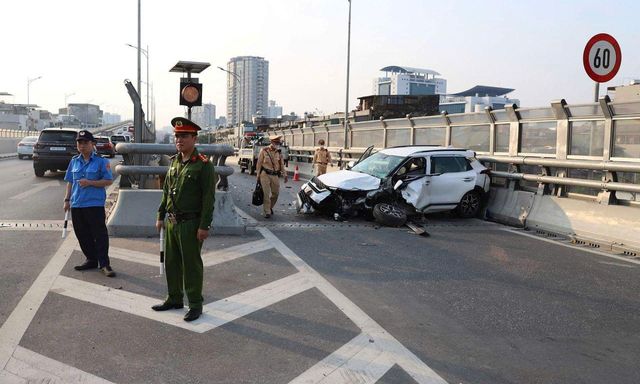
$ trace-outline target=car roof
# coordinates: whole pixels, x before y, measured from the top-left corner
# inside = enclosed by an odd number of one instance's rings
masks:
[[[465,149],[461,148],[438,146],[415,145],[411,146],[401,146],[388,148],[378,151],[388,155],[405,157],[420,153],[447,152],[463,152],[472,151]]]
[[[67,128],[61,127],[63,128],[46,128],[41,131],[44,132],[59,132],[63,131],[72,132],[76,133],[80,131],[80,129],[72,128]]]

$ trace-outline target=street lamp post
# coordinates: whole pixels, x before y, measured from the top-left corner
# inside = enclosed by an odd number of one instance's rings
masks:
[[[27,108],[29,108],[28,106],[30,103],[30,84],[35,81],[42,78],[42,76],[38,76],[38,77],[30,79],[28,79],[27,84]]]
[[[230,71],[218,66],[217,68],[227,73],[235,78],[235,79],[238,83],[239,88],[242,86],[240,78],[240,76],[234,72]],[[240,126],[241,128],[241,124],[244,119],[244,112],[245,114],[244,107],[244,102],[241,103],[241,114],[240,119],[238,121],[239,128]],[[244,135],[244,132],[241,132],[241,135]],[[238,88],[238,96],[240,92]]]
[[[28,77],[27,84],[27,130],[30,130],[31,127],[30,122],[31,121],[30,110],[29,103],[30,105],[30,84],[35,81],[42,78],[42,76],[38,76],[38,77],[30,79]]]
[[[346,86],[345,112],[344,127],[344,148],[347,149],[348,147],[348,114],[349,92],[349,83],[350,61],[350,42],[351,20],[351,0],[348,0],[349,4],[348,23],[348,35],[347,58]]]
[[[128,46],[136,49],[143,54],[144,54],[146,61],[146,88],[147,86],[146,95],[146,113],[149,114],[149,48],[147,44],[146,50],[127,43],[126,45]],[[138,92],[140,92],[140,85],[138,88]]]
[[[68,93],[64,95],[65,102],[64,103],[64,108],[67,108],[67,101],[69,97],[75,95],[75,93],[73,92],[69,93]]]

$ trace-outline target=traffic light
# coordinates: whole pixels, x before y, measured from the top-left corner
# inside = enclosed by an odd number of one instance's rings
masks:
[[[196,106],[202,106],[202,84],[198,83],[188,82],[180,82],[180,105],[191,107]]]

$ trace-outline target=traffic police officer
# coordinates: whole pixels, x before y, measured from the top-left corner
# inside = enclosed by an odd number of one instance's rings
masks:
[[[162,199],[158,210],[156,226],[158,230],[165,226],[165,261],[168,296],[162,304],[154,305],[152,309],[158,311],[182,308],[184,292],[188,298],[189,310],[184,317],[185,321],[194,321],[202,314],[203,300],[202,294],[203,280],[203,264],[201,256],[202,243],[207,238],[212,220],[215,194],[215,180],[214,167],[207,157],[199,154],[195,146],[197,139],[197,133],[201,128],[190,120],[177,116],[170,122],[174,128],[175,143],[178,153],[171,157],[172,161],[164,181]]]
[[[86,260],[83,264],[75,266],[75,270],[85,270],[99,268],[108,277],[114,277],[115,273],[111,267],[108,255],[109,243],[108,233],[105,222],[105,215],[106,187],[112,184],[112,175],[109,160],[103,158],[94,151],[95,140],[91,132],[86,130],[82,130],[77,133],[76,142],[79,154],[73,157],[68,166],[64,179],[67,183],[63,209],[66,211],[71,210],[72,221],[74,231]]]
[[[281,136],[270,136],[270,145],[260,150],[256,167],[257,176],[260,181],[263,191],[263,216],[268,219],[274,214],[273,209],[277,201],[279,194],[279,177],[284,175],[284,182],[288,182],[288,177],[284,165],[282,154],[277,150],[280,143]]]
[[[331,164],[331,157],[328,149],[324,148],[325,141],[321,138],[318,142],[319,148],[316,149],[314,154],[313,163],[316,169],[316,177],[326,173],[327,169],[327,164]]]

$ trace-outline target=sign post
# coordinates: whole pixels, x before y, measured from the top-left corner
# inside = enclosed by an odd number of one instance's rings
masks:
[[[622,55],[620,47],[617,41],[610,35],[603,32],[592,37],[586,44],[583,54],[583,63],[585,70],[590,78],[595,81],[594,101],[598,103],[599,91],[599,83],[607,82],[615,77],[621,65]]]

